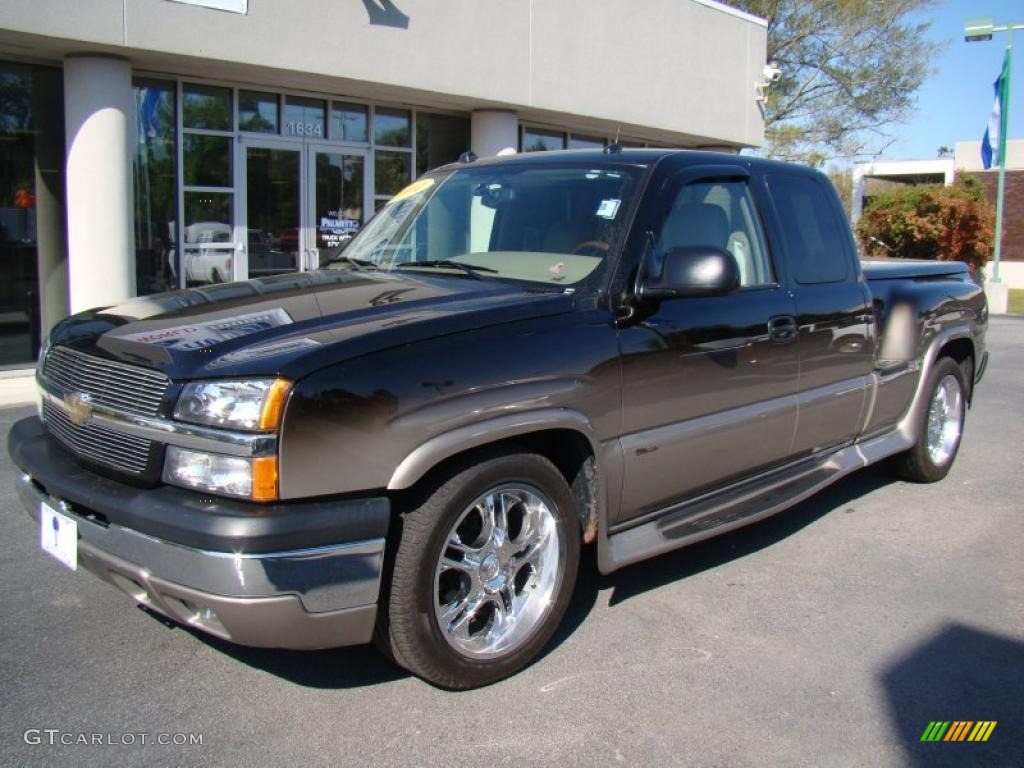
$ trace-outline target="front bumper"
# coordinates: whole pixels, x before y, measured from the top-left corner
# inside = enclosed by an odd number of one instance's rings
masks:
[[[141,604],[179,622],[242,645],[303,649],[323,648],[365,643],[371,639],[376,616],[386,533],[390,512],[387,498],[297,504],[265,505],[208,500],[195,511],[190,506],[199,495],[170,488],[141,490],[84,471],[62,447],[46,435],[36,418],[19,421],[9,435],[9,452],[24,474],[18,479],[18,493],[30,516],[38,522],[43,502],[75,520],[78,526],[78,561],[81,566],[121,590]],[[173,535],[173,541],[155,532]]]

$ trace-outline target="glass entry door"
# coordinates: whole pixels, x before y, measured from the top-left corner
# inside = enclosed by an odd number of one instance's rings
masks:
[[[304,247],[302,225],[302,164],[303,146],[293,143],[244,140],[242,149],[244,174],[244,209],[239,219],[245,226],[238,240],[244,244],[245,264],[239,264],[240,278],[253,278],[298,271],[304,268],[302,255]]]
[[[334,256],[339,247],[359,230],[367,216],[365,201],[372,198],[365,151],[329,145],[246,138],[240,142],[239,160],[242,170],[241,186],[244,192],[239,201],[239,231],[235,235],[236,242],[243,244],[235,278],[242,279],[315,269]]]
[[[308,268],[315,269],[329,260],[360,228],[365,221],[367,212],[365,202],[371,198],[365,153],[358,150],[324,145],[308,145],[308,208],[309,234]]]

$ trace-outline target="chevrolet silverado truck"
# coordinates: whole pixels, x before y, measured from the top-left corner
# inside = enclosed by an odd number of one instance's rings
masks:
[[[69,317],[51,330],[38,361],[39,415],[15,423],[8,450],[21,471],[19,494],[38,525],[41,549],[70,567],[91,571],[147,608],[197,630],[240,644],[301,650],[375,642],[399,665],[441,687],[470,689],[523,669],[549,641],[571,600],[582,545],[593,545],[602,574],[773,515],[861,467],[886,459],[911,481],[933,482],[947,475],[958,451],[967,407],[985,368],[985,296],[961,262],[860,261],[841,206],[827,178],[809,169],[754,158],[688,151],[622,150],[615,146],[604,151],[556,152],[461,162],[429,173],[395,196],[335,259],[319,270],[148,296]]]

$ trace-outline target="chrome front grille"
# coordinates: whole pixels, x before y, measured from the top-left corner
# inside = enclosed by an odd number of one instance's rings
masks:
[[[89,460],[129,474],[140,475],[146,469],[153,445],[151,441],[119,432],[88,422],[83,425],[74,424],[61,409],[47,401],[43,402],[43,416],[46,427],[53,436],[76,454]]]
[[[129,413],[145,416],[156,416],[170,382],[169,378],[160,372],[90,356],[62,347],[54,347],[43,360],[42,375],[46,382],[61,395],[72,393],[86,394],[92,403]]]
[[[59,400],[73,394],[90,405],[108,408],[131,415],[150,417],[157,416],[164,397],[171,384],[170,379],[160,372],[94,357],[62,347],[55,347],[47,353],[42,363],[41,375],[46,389]],[[88,419],[84,424],[75,423],[60,405],[45,399],[43,407],[43,421],[51,435],[79,457],[133,476],[141,476],[147,470],[154,447],[153,441],[121,432]]]

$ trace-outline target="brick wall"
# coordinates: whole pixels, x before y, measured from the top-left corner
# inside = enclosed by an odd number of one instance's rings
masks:
[[[1005,181],[1003,224],[1003,234],[1001,259],[1011,261],[1024,261],[1024,170],[1007,170]],[[990,201],[995,205],[998,174],[994,169],[990,171],[976,171],[972,172],[985,186]]]

